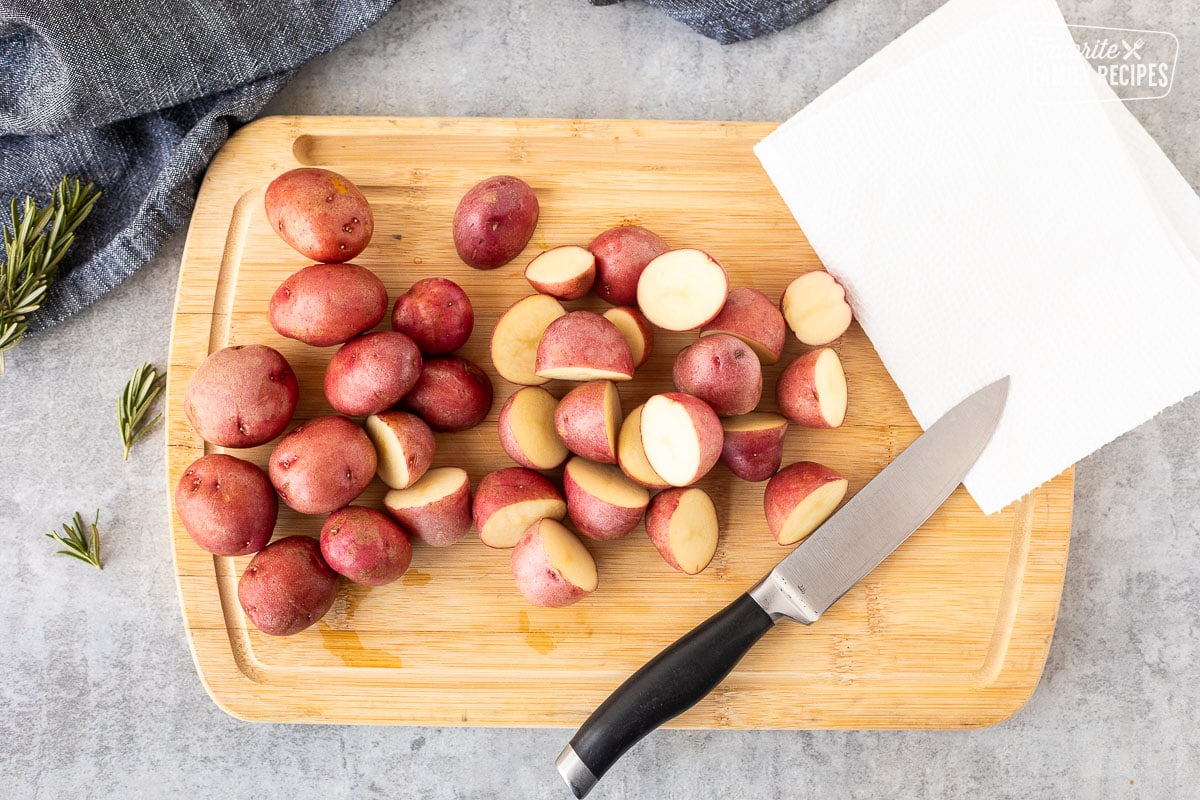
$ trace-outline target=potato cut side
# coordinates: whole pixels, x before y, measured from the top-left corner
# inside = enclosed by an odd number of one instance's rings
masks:
[[[641,440],[646,457],[652,469],[665,481],[674,487],[690,484],[700,470],[701,460],[701,447],[699,436],[688,409],[681,404],[662,396],[653,396],[643,407],[641,425]]]
[[[541,498],[512,503],[492,513],[479,531],[480,540],[489,546],[502,549],[514,547],[528,528],[540,519],[562,520],[566,514],[566,502],[558,498]]]
[[[724,306],[728,293],[728,277],[723,267],[703,251],[691,249],[672,250],[656,258],[643,271],[638,284],[638,306],[650,322],[662,328],[673,331],[684,331],[698,328],[716,317]]]
[[[539,527],[539,534],[542,546],[552,567],[557,570],[565,581],[589,593],[598,587],[598,575],[594,559],[584,545],[563,525],[552,520],[544,520]]]
[[[709,495],[700,489],[691,488],[682,493],[677,506],[670,519],[668,534],[671,551],[681,571],[690,575],[698,574],[710,563],[715,553],[719,538],[719,523],[715,507]]]
[[[537,293],[520,300],[501,316],[494,329],[491,342],[491,359],[498,373],[510,382],[523,385],[541,385],[551,378],[538,376],[535,371],[537,348],[544,332],[553,321],[567,313],[554,297]]]
[[[632,379],[632,375],[623,371],[610,370],[577,366],[558,367],[544,368],[538,372],[539,380],[567,380],[579,382],[590,382],[596,380],[621,381],[627,381]]]
[[[409,487],[423,475],[433,457],[434,443],[433,436],[427,425],[416,417],[402,412],[385,412],[383,416],[374,414],[367,417],[364,427],[377,452],[377,476],[391,489],[403,489]],[[400,431],[405,433],[407,440],[401,438],[396,429],[386,421],[389,415],[402,415],[401,420],[398,424]]]
[[[600,464],[576,457],[569,462],[566,468],[572,478],[585,492],[614,506],[632,509],[644,509],[649,501],[649,493],[647,489],[632,482],[615,466]]]
[[[787,419],[781,415],[767,412],[751,412],[746,414],[722,419],[722,426],[726,432],[739,432],[769,430],[781,427],[785,427],[789,424]]]
[[[644,406],[637,406],[626,418],[619,431],[617,448],[619,465],[624,473],[634,481],[649,488],[665,488],[670,486],[652,467],[646,457],[642,442],[641,419]]]
[[[591,287],[596,273],[595,256],[588,249],[577,246],[559,246],[541,253],[530,262],[525,271],[525,277],[536,290],[563,299],[575,299],[584,295]]]
[[[852,321],[852,311],[846,299],[844,288],[828,273],[822,270],[815,270],[804,274],[792,281],[786,289],[781,301],[781,309],[789,327],[802,343],[813,346],[822,346],[835,340],[846,331]]]
[[[508,423],[521,451],[536,469],[552,469],[564,463],[570,452],[554,430],[554,413],[558,400],[547,391],[539,387],[525,387],[517,392],[508,413]]]
[[[843,479],[826,483],[814,490],[802,500],[797,505],[787,517],[777,538],[780,545],[791,545],[804,539],[819,527],[833,512],[846,494],[848,482]]]
[[[394,509],[406,509],[426,506],[448,496],[461,489],[464,483],[468,482],[468,476],[465,470],[453,467],[430,469],[421,479],[406,489],[393,489],[386,494],[384,501],[386,507]]]
[[[616,307],[606,311],[603,316],[615,325],[624,337],[630,348],[635,369],[643,364],[648,357],[651,344],[651,334],[645,321],[639,312],[634,309],[626,307]]]
[[[813,377],[821,413],[831,429],[838,427],[844,422],[848,399],[847,385],[842,363],[836,352],[831,349],[824,349],[819,355],[814,366]]]

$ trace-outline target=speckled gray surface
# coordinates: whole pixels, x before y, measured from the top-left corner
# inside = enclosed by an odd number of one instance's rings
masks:
[[[187,651],[171,568],[161,430],[123,464],[113,418],[114,399],[136,362],[165,360],[182,236],[176,236],[154,262],[96,307],[12,353],[0,385],[0,748],[0,796],[18,798],[120,797],[329,798],[561,798],[566,795],[551,765],[568,732],[551,730],[392,728],[254,725],[227,717],[205,696]],[[1079,464],[1074,529],[1061,615],[1043,680],[1029,704],[1007,723],[971,732],[658,732],[625,758],[594,792],[597,798],[804,797],[1180,798],[1195,796],[1200,780],[1200,590],[1200,398],[1193,397]],[[815,19],[768,39],[722,48],[636,2],[594,9],[580,0],[422,0],[403,3],[367,34],[305,68],[269,109],[273,113],[783,119],[938,5],[938,0],[839,0]],[[1195,186],[1200,180],[1200,0],[1062,0],[1069,23],[1172,30],[1182,42],[1175,88],[1166,99],[1132,105],[1135,112]],[[103,574],[54,556],[42,533],[74,511],[101,507],[108,561]]]

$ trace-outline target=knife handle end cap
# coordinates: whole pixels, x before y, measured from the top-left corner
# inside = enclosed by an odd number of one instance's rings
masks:
[[[558,771],[576,798],[584,798],[596,784],[598,779],[575,752],[572,746],[568,744],[559,755],[555,763]]]

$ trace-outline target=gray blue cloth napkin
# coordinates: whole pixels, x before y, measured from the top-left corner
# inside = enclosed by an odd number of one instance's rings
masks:
[[[84,226],[43,308],[31,321],[34,332],[63,320],[107,293],[149,259],[170,233],[186,224],[205,166],[235,128],[253,119],[302,63],[341,44],[374,23],[396,0],[0,0],[0,200],[30,194],[45,198],[64,173],[95,182],[105,194]],[[647,0],[652,5],[709,37],[728,43],[776,31],[822,9],[830,0]],[[590,0],[600,6],[615,0]]]

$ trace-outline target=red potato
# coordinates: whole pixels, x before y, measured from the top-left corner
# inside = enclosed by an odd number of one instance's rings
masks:
[[[719,334],[702,338],[680,351],[674,362],[672,376],[675,387],[681,392],[698,397],[705,402],[720,416],[735,416],[752,412],[761,400],[763,378],[760,362],[750,347],[735,336]]]
[[[537,225],[539,210],[537,197],[530,186],[518,178],[511,176],[493,176],[475,185],[462,198],[454,214],[452,230],[456,250],[460,258],[471,267],[488,270],[502,266],[518,256],[528,243]]]
[[[248,448],[264,444],[279,435],[291,420],[297,406],[299,389],[296,377],[289,363],[278,351],[263,345],[237,345],[221,349],[207,357],[199,366],[184,390],[183,411],[203,440],[222,447]]]
[[[719,540],[719,523],[715,507],[708,494],[697,488],[673,488],[654,496],[646,516],[646,529],[650,539],[669,566],[685,574],[694,575],[702,571],[711,563]]]
[[[542,518],[561,520],[566,514],[566,504],[558,489],[542,475],[522,467],[510,467],[493,472],[483,478],[476,490],[473,506],[474,521],[481,541],[488,546],[501,549],[513,547],[531,524]]]
[[[662,489],[670,486],[652,467],[646,457],[642,443],[641,420],[644,405],[639,405],[625,418],[618,435],[618,464],[625,475],[635,482],[649,489]]]
[[[778,362],[783,349],[787,327],[783,315],[773,302],[763,292],[747,287],[740,287],[730,291],[724,307],[716,317],[702,327],[700,335],[727,334],[736,336],[752,348],[763,365],[772,365]]]
[[[498,430],[500,444],[507,454],[522,466],[537,470],[553,469],[563,463],[569,455],[568,449],[555,430],[554,416],[558,401],[547,391],[540,387],[524,387],[509,397],[499,413]]]
[[[647,489],[630,481],[617,467],[600,464],[576,457],[568,461],[564,472],[563,483],[568,515],[579,532],[594,540],[605,541],[621,538],[633,530],[641,520],[650,501],[650,495]]]
[[[472,522],[472,506],[470,481],[466,470],[446,467],[428,470],[423,477],[407,488],[390,490],[384,497],[384,508],[416,540],[430,547],[445,547],[455,544],[469,533]]]
[[[319,262],[346,262],[363,251],[373,235],[374,221],[370,206],[364,195],[350,180],[339,174],[328,170],[310,167],[290,170],[275,178],[266,189],[264,203],[268,221],[284,241],[306,257]]]
[[[376,326],[386,316],[388,305],[387,291],[381,280],[371,271],[355,264],[316,264],[300,270],[287,278],[275,291],[269,301],[268,315],[271,326],[281,335],[318,347],[340,344]]]
[[[490,379],[480,368],[468,360],[455,356],[444,356],[428,359],[424,364],[417,382],[403,399],[403,405],[419,415],[435,430],[450,432],[466,430],[482,422],[489,412],[493,401],[493,389]]]
[[[779,471],[767,484],[764,494],[764,509],[768,528],[780,545],[792,545],[806,538],[830,516],[845,496],[849,481],[835,471],[814,462],[797,462]]]
[[[464,290],[457,284],[445,278],[434,277],[420,280],[413,284],[408,291],[398,297],[393,307],[391,322],[393,329],[410,337],[424,356],[448,354],[460,348],[468,341],[474,327],[474,314],[472,305]]]
[[[253,557],[238,582],[238,600],[245,614],[262,633],[274,636],[293,635],[313,625],[328,612],[336,598],[341,577],[325,562],[317,540],[304,536],[288,536],[272,543]]]
[[[573,300],[584,296],[592,287],[596,271],[594,255],[585,248],[569,245],[556,247],[538,254],[527,266],[524,274],[526,279],[536,291],[564,300]]]
[[[782,463],[788,420],[777,414],[754,412],[722,421],[724,436],[721,459],[735,476],[750,482],[765,481],[778,471]]]
[[[535,371],[537,351],[544,332],[551,323],[567,313],[556,299],[547,295],[537,294],[523,298],[508,309],[497,322],[492,335],[490,352],[493,364],[500,376],[511,382],[522,385],[539,385],[548,382],[549,378],[538,376]]]
[[[254,553],[266,546],[272,535],[278,514],[278,499],[267,475],[253,463],[224,454],[211,454],[199,458],[186,468],[177,485],[174,496],[175,510],[188,533],[198,546],[208,552],[223,556],[239,556]]]
[[[846,414],[848,393],[845,375],[840,359],[835,351],[829,347],[809,352],[790,363],[782,372],[777,383],[776,393],[779,409],[789,420],[803,426],[813,428],[837,428],[843,423]]]
[[[608,464],[617,464],[617,436],[623,417],[618,390],[611,381],[593,381],[577,387],[565,395],[558,403],[554,413],[554,428],[558,437],[571,452],[590,460]]]
[[[375,475],[377,464],[375,449],[366,433],[352,421],[340,416],[324,416],[303,423],[281,439],[272,452],[269,465],[269,475],[276,490],[287,505],[303,514],[326,514],[347,505],[361,494]]]
[[[347,343],[334,354],[326,368],[324,379],[324,393],[333,409],[346,415],[363,416],[380,412],[396,404],[413,388],[422,370],[422,355],[411,339],[402,333],[386,331],[366,334]]]
[[[633,378],[633,358],[630,348],[617,326],[602,316],[588,311],[573,311],[554,320],[546,328],[537,347],[534,373],[541,378],[580,381],[605,380],[625,381]]]
[[[650,322],[666,330],[683,331],[699,328],[717,317],[725,303],[729,288],[726,271],[720,263],[703,251],[692,249],[680,249],[664,253],[653,260],[642,273],[637,287],[637,304]]]
[[[647,320],[637,309],[630,307],[618,307],[607,310],[602,316],[614,324],[622,334],[630,348],[635,370],[644,364],[651,354],[653,346],[653,335],[652,328]]]
[[[365,423],[365,429],[375,449],[377,458],[377,475],[391,489],[405,489],[419,481],[431,465],[436,449],[435,437],[428,425],[416,415],[401,411],[385,411],[368,417]]]
[[[412,547],[404,531],[386,515],[373,509],[349,505],[332,513],[326,519],[320,532],[320,551],[331,569],[357,584],[369,586],[385,585],[399,579],[411,565]]]
[[[594,294],[615,305],[628,306],[637,302],[637,285],[642,272],[652,260],[670,249],[666,242],[644,227],[629,225],[609,229],[595,238],[589,247],[596,260],[596,279],[593,285]]]
[[[667,483],[677,487],[690,485],[707,474],[719,459],[723,443],[723,433],[719,418],[706,403],[693,396],[681,393],[666,393],[652,396],[643,407],[641,425],[641,439],[646,458],[653,470]]]
[[[598,575],[594,560],[582,543],[558,522],[552,519],[541,519],[534,522],[524,533],[513,549],[511,565],[518,588],[528,602],[538,607],[564,607],[572,604],[594,591],[598,585]]]
[[[830,274],[822,270],[815,270],[804,274],[793,280],[786,289],[781,299],[781,309],[787,323],[800,342],[812,346],[821,346],[831,343],[847,330],[853,317],[844,289]]]

